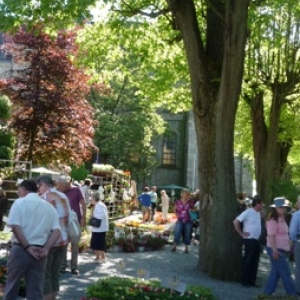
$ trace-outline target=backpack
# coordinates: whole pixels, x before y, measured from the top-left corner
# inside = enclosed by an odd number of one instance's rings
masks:
[[[76,244],[74,243],[78,244],[81,236],[81,227],[78,221],[77,213],[72,210],[70,210],[68,218],[68,223],[66,227],[67,228],[68,238],[70,242]]]

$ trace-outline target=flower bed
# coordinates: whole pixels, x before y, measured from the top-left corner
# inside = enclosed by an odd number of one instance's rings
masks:
[[[174,300],[178,299],[183,300],[214,300],[216,299],[211,290],[205,287],[195,286],[188,285],[187,291],[182,295],[167,288],[162,287],[158,280],[143,280],[135,278],[108,277],[97,280],[97,282],[87,287],[87,297],[80,298],[80,300],[109,300],[113,299],[132,300],[139,300],[143,299],[150,300],[166,300],[170,299]]]
[[[163,224],[162,213],[160,212],[156,212],[154,220],[154,224],[146,224],[142,223],[142,219],[134,220],[129,220],[118,222],[116,222],[115,226],[121,228],[132,227],[137,228],[144,231],[149,231],[153,230],[163,232],[166,226]],[[176,215],[172,213],[168,213],[168,223],[175,223],[177,219]]]

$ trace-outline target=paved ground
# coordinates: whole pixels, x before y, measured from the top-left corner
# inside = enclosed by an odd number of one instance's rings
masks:
[[[180,247],[176,253],[170,252],[170,246],[165,246],[165,249],[157,252],[129,253],[107,253],[108,261],[104,264],[99,265],[93,263],[93,253],[87,253],[80,254],[79,268],[80,272],[80,276],[72,275],[69,271],[61,276],[61,291],[58,299],[71,300],[78,300],[85,295],[85,287],[100,278],[104,276],[122,275],[118,267],[119,260],[125,261],[125,275],[135,276],[138,269],[141,268],[150,271],[150,277],[155,278],[171,277],[176,276],[181,281],[188,284],[201,285],[211,288],[217,297],[217,299],[224,300],[231,300],[235,299],[248,300],[253,300],[257,295],[262,294],[263,288],[245,288],[237,283],[222,282],[209,278],[203,273],[197,270],[196,266],[197,262],[197,246],[190,246],[190,254],[185,254]],[[257,282],[263,286],[268,275],[269,263],[266,254],[262,254]],[[277,290],[277,294],[285,294],[281,284]]]
[[[92,252],[81,253],[79,257],[79,268],[80,273],[78,276],[71,274],[69,269],[67,273],[61,274],[61,290],[57,299],[64,300],[78,300],[86,295],[85,288],[90,284],[96,282],[100,277],[117,275],[136,276],[137,269],[143,269],[150,272],[150,278],[170,278],[175,276],[181,281],[187,284],[202,285],[210,288],[217,297],[218,300],[254,300],[257,295],[262,294],[264,286],[266,282],[270,266],[266,253],[262,253],[261,257],[257,282],[263,288],[243,288],[240,284],[224,282],[209,278],[206,274],[197,270],[198,251],[198,247],[194,246],[190,246],[190,254],[183,253],[183,248],[179,247],[176,253],[170,251],[171,246],[167,245],[162,251],[148,252],[124,253],[123,252],[111,253],[107,252],[107,262],[103,264],[96,264],[93,262],[94,256]],[[123,260],[125,264],[125,270],[123,274],[119,268],[119,260]],[[281,283],[277,290],[276,294],[285,294]],[[2,249],[0,255],[5,255]],[[136,218],[139,216],[135,215],[130,218]],[[290,263],[292,270],[295,267]]]

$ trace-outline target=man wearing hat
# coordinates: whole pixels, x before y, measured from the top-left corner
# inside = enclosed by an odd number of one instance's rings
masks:
[[[295,283],[298,294],[300,291],[300,196],[298,196],[296,205],[297,203],[298,210],[295,212],[293,214],[290,225],[289,230],[290,237],[294,244],[295,265]]]
[[[259,197],[255,197],[252,201],[252,207],[244,211],[233,221],[235,229],[242,238],[242,242],[244,246],[244,253],[242,261],[242,273],[241,284],[246,287],[250,287],[252,286],[257,287],[259,286],[255,283],[256,279],[259,261],[260,255],[260,245],[259,238],[261,234],[261,216],[260,212],[262,209],[262,202]]]

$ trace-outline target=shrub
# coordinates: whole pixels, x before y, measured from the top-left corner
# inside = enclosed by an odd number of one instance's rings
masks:
[[[143,299],[152,300],[166,300],[170,299],[175,300],[214,300],[216,299],[212,292],[208,288],[197,286],[188,286],[186,293],[182,295],[176,292],[173,292],[166,288],[162,287],[158,280],[143,280],[135,278],[107,277],[98,280],[97,282],[87,287],[87,299],[92,298],[103,300],[119,299],[126,300],[138,300]]]

